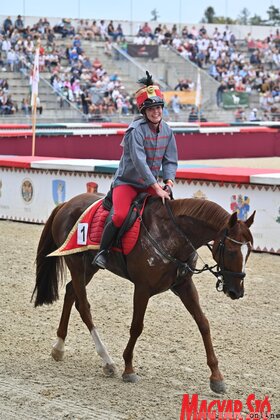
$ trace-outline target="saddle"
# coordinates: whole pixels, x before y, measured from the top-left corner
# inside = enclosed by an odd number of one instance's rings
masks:
[[[109,192],[106,197],[93,203],[84,211],[70,231],[64,243],[56,250],[48,256],[63,256],[86,251],[99,249],[104,226],[113,214],[113,209],[111,192]],[[132,203],[126,219],[120,230],[113,246],[112,250],[117,252],[120,256],[127,255],[133,250],[138,238],[140,230],[140,221],[139,216],[143,213],[149,194],[145,193],[140,193]]]

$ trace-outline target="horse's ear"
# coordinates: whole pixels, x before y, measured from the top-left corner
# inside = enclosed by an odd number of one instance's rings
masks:
[[[234,212],[231,216],[228,223],[229,228],[232,228],[237,222],[237,212]]]
[[[245,221],[246,226],[247,226],[249,229],[252,224],[253,224],[256,211],[254,211],[250,217]]]

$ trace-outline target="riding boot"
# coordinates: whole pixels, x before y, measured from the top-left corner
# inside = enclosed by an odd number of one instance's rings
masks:
[[[116,237],[119,230],[114,224],[111,220],[105,227],[102,236],[100,245],[100,249],[93,261],[93,264],[97,265],[99,268],[104,269],[106,268],[108,253],[109,253],[109,249],[113,242]]]

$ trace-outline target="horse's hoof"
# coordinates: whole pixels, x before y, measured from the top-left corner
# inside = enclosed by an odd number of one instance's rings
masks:
[[[140,379],[140,378],[137,374],[133,373],[129,373],[131,374],[123,374],[122,377],[124,382],[137,383]]]
[[[104,366],[103,367],[103,371],[105,375],[105,376],[110,377],[112,377],[116,375],[117,373],[117,369],[115,365],[113,364],[108,364],[108,363]]]
[[[62,361],[64,357],[64,351],[61,351],[57,349],[54,346],[51,353],[51,354],[54,360],[58,361]]]
[[[213,392],[218,393],[226,393],[226,387],[224,381],[218,381],[210,380],[210,387]]]

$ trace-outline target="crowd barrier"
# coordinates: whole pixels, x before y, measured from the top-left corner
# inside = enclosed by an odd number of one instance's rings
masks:
[[[220,124],[207,122],[203,123],[169,123],[175,134],[178,148],[179,160],[258,157],[265,157],[280,156],[280,123],[249,123],[245,125],[236,123],[231,124],[221,123]],[[128,124],[118,123],[70,123],[66,124],[37,124],[34,145],[35,155],[53,157],[108,159],[113,160],[120,159],[122,148],[120,144]],[[32,140],[32,130],[30,126],[22,125],[13,126],[2,124],[0,128],[0,155],[28,155],[33,153]]]
[[[97,191],[105,194],[109,190],[113,175],[118,166],[119,160],[76,159],[21,156],[0,156],[0,218],[33,223],[45,223],[54,207],[80,193]],[[189,165],[180,163],[177,173],[174,189],[175,198],[185,198],[190,197],[208,199],[216,202],[229,212],[237,211],[239,219],[244,220],[256,209],[256,215],[252,230],[254,238],[254,250],[259,251],[280,254],[280,170],[241,168],[229,168],[213,167],[205,165]]]

